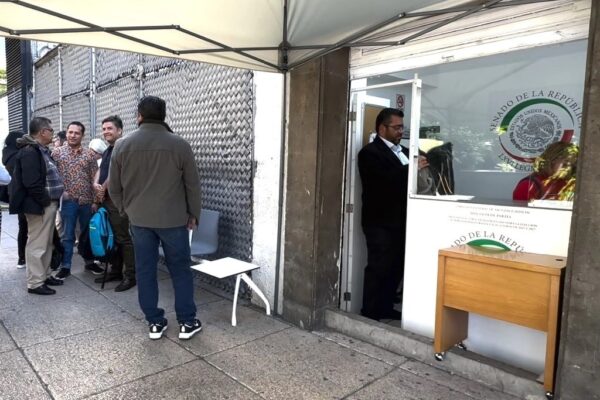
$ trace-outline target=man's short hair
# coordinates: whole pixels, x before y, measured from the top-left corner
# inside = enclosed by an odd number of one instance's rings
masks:
[[[67,131],[69,126],[74,125],[78,126],[82,129],[81,130],[83,136],[85,133],[85,127],[81,122],[77,121],[71,121],[67,126]]]
[[[102,124],[109,122],[114,124],[117,128],[122,129],[123,129],[123,123],[120,117],[116,115],[112,115],[107,117],[102,120]]]
[[[404,114],[402,110],[394,108],[385,108],[381,110],[376,119],[375,126],[375,132],[379,132],[379,126],[383,124],[388,124],[391,120],[392,116],[397,116],[404,119]]]
[[[37,135],[39,133],[44,129],[50,129],[51,127],[51,120],[47,118],[43,117],[35,117],[30,121],[29,126],[29,134],[33,136]]]
[[[65,141],[66,139],[66,131],[62,130],[60,131],[55,135],[62,141]]]
[[[144,96],[138,104],[138,113],[145,119],[153,120],[164,121],[166,117],[166,104],[164,100],[158,97],[154,96]]]

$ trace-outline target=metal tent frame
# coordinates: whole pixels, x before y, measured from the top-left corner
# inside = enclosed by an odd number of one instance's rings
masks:
[[[466,5],[436,10],[411,12],[400,12],[390,18],[370,26],[333,44],[307,45],[289,43],[288,36],[288,0],[284,0],[283,11],[283,18],[282,41],[278,47],[232,47],[179,25],[113,26],[101,26],[61,13],[20,0],[0,0],[0,3],[10,3],[70,22],[82,25],[82,28],[65,28],[17,30],[4,26],[0,26],[0,31],[10,36],[19,37],[26,35],[46,35],[70,33],[89,33],[98,32],[111,34],[176,56],[209,53],[234,53],[260,63],[276,71],[284,73],[317,58],[343,47],[379,47],[400,46],[426,34],[475,13],[489,9],[522,5],[526,4],[559,1],[557,0],[494,0],[480,1],[472,5]],[[400,40],[390,41],[370,41],[368,36],[400,20],[433,16],[455,13],[456,15],[425,28]],[[158,31],[160,30],[172,30],[216,46],[215,48],[186,50],[170,48],[129,35],[124,32],[141,31]],[[248,53],[250,51],[266,51],[278,51],[278,65]],[[319,50],[295,62],[288,63],[290,52],[299,50]],[[46,39],[50,41],[51,36]]]

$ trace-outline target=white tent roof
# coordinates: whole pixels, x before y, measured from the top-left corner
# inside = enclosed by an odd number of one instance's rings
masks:
[[[312,58],[347,45],[357,46],[379,44],[365,42],[370,34],[402,19],[419,17],[440,13],[434,9],[443,0],[220,0],[216,1],[180,0],[110,0],[96,1],[58,0],[0,0],[0,35],[41,41],[64,43],[143,53],[267,71],[285,71],[301,64]],[[450,0],[443,3],[460,7],[443,11],[452,11],[456,19],[481,9],[549,0]]]

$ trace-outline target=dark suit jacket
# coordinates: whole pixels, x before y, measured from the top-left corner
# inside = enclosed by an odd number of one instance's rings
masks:
[[[358,166],[363,188],[362,197],[362,227],[381,226],[393,228],[404,228],[406,221],[407,191],[408,183],[408,165],[403,165],[391,149],[377,136],[374,141],[363,147],[358,155]],[[402,147],[403,152],[408,157],[408,149]]]

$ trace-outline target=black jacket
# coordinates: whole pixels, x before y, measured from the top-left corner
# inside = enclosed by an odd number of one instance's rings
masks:
[[[51,200],[46,189],[46,176],[47,172],[46,165],[42,152],[36,143],[29,135],[25,135],[17,141],[18,152],[14,157],[15,161],[12,173],[12,179],[10,187],[10,197],[9,210],[10,214],[17,214],[21,213],[42,215],[44,212],[44,208],[50,204]]]
[[[406,223],[406,215],[408,180],[408,165],[403,165],[391,149],[377,136],[372,143],[367,144],[358,154],[358,166],[362,184],[362,227],[378,227],[404,228]],[[402,147],[403,153],[408,157],[408,149]]]

